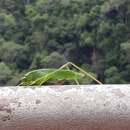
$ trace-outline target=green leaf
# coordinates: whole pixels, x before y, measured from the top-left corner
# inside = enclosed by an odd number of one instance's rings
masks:
[[[21,81],[21,85],[25,86],[30,85],[41,85],[47,82],[47,81],[54,80],[73,80],[77,79],[76,80],[81,78],[85,75],[84,74],[70,70],[65,69],[59,70],[61,69],[38,69],[40,70],[35,70],[30,72],[25,75],[25,77],[23,77]]]

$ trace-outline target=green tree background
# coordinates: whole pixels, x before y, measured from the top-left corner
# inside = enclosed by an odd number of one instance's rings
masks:
[[[58,67],[63,64],[69,61],[73,62],[86,70],[88,70],[95,74],[99,80],[100,80],[104,83],[130,83],[130,0],[1,0],[0,3],[0,85],[16,85],[19,81],[20,77],[24,75],[27,72],[34,69],[50,67]],[[85,78],[86,82],[82,80],[82,83],[91,83],[93,82],[88,82]]]

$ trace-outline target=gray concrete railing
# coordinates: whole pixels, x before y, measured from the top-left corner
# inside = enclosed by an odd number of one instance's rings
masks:
[[[87,85],[83,86],[55,86],[51,87],[47,86],[42,88],[29,88],[23,89],[25,88],[7,87],[1,87],[0,90],[0,130],[130,130],[130,85]]]

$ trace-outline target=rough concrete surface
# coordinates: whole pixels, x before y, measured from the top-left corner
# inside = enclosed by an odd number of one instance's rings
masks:
[[[90,85],[78,86],[74,85],[72,86],[45,86],[41,88],[32,88],[10,87],[0,87],[0,130],[130,130],[130,85]]]

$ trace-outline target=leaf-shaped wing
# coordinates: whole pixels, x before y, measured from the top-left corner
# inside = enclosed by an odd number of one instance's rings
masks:
[[[30,85],[36,80],[42,77],[43,76],[44,76],[50,72],[52,72],[56,69],[37,69],[39,70],[34,70],[29,72],[26,74],[25,75],[21,80],[21,84],[19,84],[25,86]]]
[[[23,86],[30,85],[41,85],[46,82],[50,80],[72,80],[79,79],[84,76],[84,74],[70,70],[64,69],[59,70],[61,69],[40,69],[38,70],[32,71],[26,74],[24,78],[22,79],[21,83]]]

